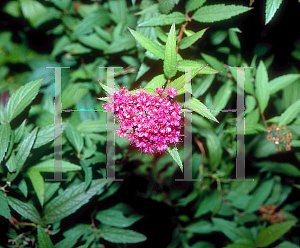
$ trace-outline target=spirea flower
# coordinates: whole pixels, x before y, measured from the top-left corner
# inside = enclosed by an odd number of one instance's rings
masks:
[[[142,152],[151,154],[155,152],[162,152],[166,150],[170,144],[174,144],[179,142],[181,136],[180,131],[181,127],[180,123],[181,117],[181,107],[178,103],[173,102],[162,96],[165,91],[163,88],[156,88],[155,93],[159,94],[159,96],[145,93],[145,89],[136,91],[136,94],[128,93],[128,89],[123,88],[108,97],[114,100],[114,107],[112,101],[104,104],[104,110],[107,111],[115,112],[115,116],[120,124],[120,128],[116,130],[120,138],[127,137],[127,140],[132,142],[136,147],[140,148]],[[166,93],[170,95],[172,99],[177,93],[175,88],[166,89]]]

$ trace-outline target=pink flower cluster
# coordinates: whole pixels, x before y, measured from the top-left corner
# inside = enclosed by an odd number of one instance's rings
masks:
[[[117,117],[121,127],[115,131],[119,134],[120,138],[125,137],[139,148],[140,148],[142,152],[152,154],[156,150],[159,152],[163,152],[168,148],[168,144],[179,142],[180,132],[181,124],[180,126],[181,112],[181,106],[175,102],[173,102],[162,96],[165,91],[172,99],[177,93],[175,88],[173,88],[164,90],[163,88],[156,88],[155,93],[159,94],[159,96],[145,93],[145,89],[136,91],[136,94],[129,93],[125,94],[128,90],[124,88],[115,93],[108,98],[114,99],[114,107],[111,102],[104,104],[104,110],[115,112],[115,117]]]

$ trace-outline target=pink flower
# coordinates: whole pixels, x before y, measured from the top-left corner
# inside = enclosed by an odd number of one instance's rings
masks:
[[[176,94],[177,94],[176,89],[175,87],[171,88],[167,88],[166,90],[166,93],[169,94],[171,98],[174,98]]]
[[[106,112],[110,111],[114,112],[120,124],[120,128],[116,130],[120,137],[127,137],[127,140],[132,142],[136,147],[140,148],[142,152],[152,154],[157,150],[158,152],[162,152],[166,150],[170,144],[179,142],[181,124],[180,126],[181,112],[182,114],[181,107],[177,102],[171,102],[166,98],[161,96],[164,93],[164,89],[157,87],[155,93],[161,95],[157,96],[145,93],[145,89],[141,90],[137,90],[135,95],[128,92],[125,87],[112,95],[108,97],[114,100],[114,107],[111,101],[103,105]],[[168,89],[167,93],[173,98],[177,93],[175,88]]]

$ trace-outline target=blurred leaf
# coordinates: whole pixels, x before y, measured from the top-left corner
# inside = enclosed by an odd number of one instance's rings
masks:
[[[43,82],[43,78],[32,81],[17,89],[9,99],[6,110],[7,118],[6,117],[7,122],[10,122],[24,110],[32,101],[35,98],[38,93],[40,87]]]
[[[37,232],[38,243],[39,247],[48,248],[54,248],[54,246],[49,236],[40,225],[38,225]]]
[[[256,90],[255,92],[260,109],[261,113],[262,111],[263,113],[268,105],[269,99],[270,98],[268,86],[268,76],[266,68],[263,62],[264,61],[260,61],[259,65],[257,69],[255,82]]]
[[[214,214],[218,211],[221,206],[222,200],[221,194],[217,191],[219,190],[213,190],[210,194],[203,199],[200,199],[200,204],[195,213],[195,218],[201,217],[203,215],[209,212],[211,212]],[[214,230],[214,228],[211,229]]]
[[[73,55],[89,53],[92,51],[90,48],[85,48],[87,47],[83,46],[79,43],[73,43],[69,44],[65,46],[64,45],[64,50],[71,53]]]
[[[172,148],[168,147],[167,150],[168,152],[176,163],[179,165],[181,172],[183,172],[183,165],[181,159],[179,155],[178,150],[176,147]]]
[[[41,218],[38,212],[34,206],[28,203],[25,203],[15,198],[8,196],[7,195],[7,199],[10,206],[23,217],[26,219],[30,220],[35,223],[40,225],[45,226],[45,224]]]
[[[178,62],[178,70],[184,72],[185,72],[185,68],[181,68],[184,67],[196,67],[201,68],[197,74],[213,74],[220,73],[206,64],[200,62],[188,60],[181,60],[179,61]],[[196,70],[196,68],[193,68],[192,71],[193,72],[193,69]],[[193,75],[193,73],[191,74]]]
[[[177,12],[172,12],[172,13],[168,15],[162,14],[158,16],[153,17],[149,20],[143,22],[138,25],[138,27],[147,26],[157,26],[172,25],[175,21],[175,24],[179,24],[183,23],[186,19],[186,17],[183,13]]]
[[[219,4],[215,4],[217,5],[212,5],[204,6],[200,8],[193,14],[192,18],[199,22],[201,22],[206,23],[219,21],[229,19],[232,17],[240,14],[250,10],[250,8],[243,6],[231,5]]]
[[[256,106],[256,101],[255,97],[250,95],[246,95],[245,101],[245,105],[246,109],[245,114],[251,113],[255,108]]]
[[[283,241],[283,242],[276,246],[275,248],[299,248],[299,246],[295,244],[288,241]]]
[[[231,96],[233,88],[233,81],[229,79],[228,79],[226,83],[220,87],[214,98],[213,107],[214,105],[214,110],[223,110],[226,106]],[[213,112],[213,115],[216,116],[221,112]]]
[[[0,191],[0,215],[4,217],[9,220],[11,215],[10,210],[9,208],[7,199],[5,194],[1,189]]]
[[[4,11],[5,12],[13,16],[14,17],[20,17],[21,15],[20,3],[17,1],[10,1],[8,2],[7,2],[3,9]]]
[[[255,166],[262,168],[260,171],[262,172],[267,171],[271,171],[297,177],[300,177],[300,170],[295,166],[291,164],[287,163],[282,163],[271,161],[261,161],[263,162],[254,163]]]
[[[230,28],[228,31],[229,39],[231,44],[238,49],[242,48],[241,47],[241,45],[238,37],[237,32],[242,32],[238,29],[234,28]]]
[[[299,99],[286,109],[284,113],[281,114],[279,121],[278,126],[285,125],[287,125],[294,120],[300,111],[300,99]]]
[[[106,42],[100,38],[97,34],[93,33],[92,34],[79,36],[77,38],[80,42],[87,46],[100,50],[105,50],[108,46],[107,42]]]
[[[159,2],[159,8],[162,13],[166,14],[170,12],[173,8],[175,4],[178,4],[179,0],[158,0]]]
[[[206,1],[207,0],[188,0],[185,5],[185,8],[186,12],[190,12],[195,10],[201,7]]]
[[[67,109],[71,107],[78,101],[84,97],[88,92],[89,90],[84,84],[80,83],[69,83],[66,88],[62,91],[62,97],[61,99],[62,103],[62,107],[63,109]]]
[[[176,75],[177,70],[176,65],[177,67],[176,50],[176,39],[175,28],[175,24],[174,22],[170,30],[166,44],[164,57],[164,61],[163,66],[164,72],[167,78],[171,78]]]
[[[264,203],[269,195],[270,195],[274,182],[273,180],[267,180],[269,181],[264,181],[254,193],[252,198],[256,200],[250,201],[245,210],[245,213],[251,213],[257,211],[260,206]]]
[[[212,218],[212,221],[214,225],[232,241],[238,240],[239,236],[236,232],[236,228],[237,224],[235,222],[226,220],[221,218]]]
[[[87,189],[92,181],[92,168],[88,167],[87,163],[83,160],[81,160],[80,163],[84,171],[85,175],[85,189]]]
[[[285,221],[285,222],[273,224],[266,228],[261,231],[258,235],[256,239],[256,247],[265,247],[271,244],[277,240],[279,239],[293,227],[296,223],[296,221]]]
[[[106,184],[109,182],[107,181],[93,180],[89,189],[85,192],[85,184],[84,182],[78,185],[75,185],[63,191],[63,192],[48,203],[46,205],[44,209],[45,213],[43,219],[47,225],[49,224],[57,222],[72,214],[78,210],[82,206],[88,202],[94,195],[102,193]]]
[[[183,228],[181,228],[185,231],[186,231],[199,234],[209,234],[213,232],[219,231],[219,229],[210,222],[206,220],[200,220],[198,221],[193,223]]]
[[[70,9],[71,3],[73,1],[69,0],[51,0],[51,3],[52,1],[54,5],[64,11],[68,9],[69,7]]]
[[[77,156],[80,156],[80,154],[83,148],[84,143],[83,138],[81,135],[72,124],[69,124],[67,127],[65,132],[67,137],[70,142],[75,148],[77,152]]]
[[[156,33],[159,39],[165,43],[167,40],[167,36],[164,31],[160,28],[158,27],[154,27]]]
[[[118,227],[122,227],[122,228],[131,226],[132,225],[136,222],[140,220],[143,216],[135,214],[125,217],[121,211],[112,209],[107,209],[105,210],[99,211],[95,217],[97,220],[104,224],[111,226]]]
[[[14,173],[8,173],[7,179],[10,183],[11,182],[16,178],[26,161],[29,155],[32,148],[37,135],[38,127],[36,127],[27,137],[27,138],[23,140],[24,141],[20,144],[20,148],[17,154],[15,159],[16,165],[16,172]]]
[[[39,201],[41,205],[42,207],[44,203],[45,188],[44,183],[44,179],[38,170],[31,168],[26,172],[26,173],[29,178],[31,181],[34,189],[37,195]]]
[[[267,0],[266,2],[265,19],[265,25],[270,22],[273,17],[281,4],[283,0]]]
[[[123,229],[114,227],[107,227],[98,229],[98,230],[99,233],[103,239],[112,243],[139,243],[147,240],[147,237],[144,235],[140,233],[130,230]]]
[[[54,172],[54,166],[55,160],[53,159],[49,159],[30,167],[30,169],[32,169],[36,170],[40,172]],[[62,160],[62,172],[76,171],[81,170],[81,167],[75,164]]]
[[[221,74],[222,75],[226,75],[226,71],[223,65],[224,64],[220,62],[215,58],[209,55],[202,53],[201,54],[201,55],[205,60],[206,61],[215,69],[219,71]]]
[[[28,188],[25,180],[24,178],[22,179],[21,180],[18,186],[19,189],[25,197],[26,199],[28,194]]]
[[[193,44],[202,37],[205,32],[207,29],[208,28],[204,29],[203,29],[196,33],[190,36],[183,38],[179,43],[179,48],[181,49],[185,49],[192,45]]]
[[[294,82],[298,79],[300,78],[300,74],[288,74],[276,78],[272,80],[268,83],[269,95],[274,94],[280,90],[284,89],[286,87]]]
[[[146,36],[133,30],[129,29],[131,33],[138,42],[147,50],[157,57],[161,59],[164,59],[164,48],[159,45],[155,42],[150,39]]]
[[[0,162],[2,161],[7,150],[9,145],[11,130],[10,125],[9,123],[5,123],[0,125]]]

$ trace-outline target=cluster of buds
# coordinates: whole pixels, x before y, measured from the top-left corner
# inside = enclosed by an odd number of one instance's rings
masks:
[[[273,204],[265,206],[261,206],[260,205],[259,210],[262,214],[263,219],[268,221],[272,223],[276,223],[281,222],[286,220],[286,216],[281,217],[280,214],[282,215],[283,211],[284,210],[275,211],[275,205]]]
[[[269,135],[267,135],[267,139],[271,141],[277,146],[276,148],[277,152],[280,152],[282,149],[283,146],[287,152],[292,149],[291,148],[290,142],[292,138],[292,134],[290,130],[287,130],[285,133],[285,127],[286,126],[282,125],[279,127],[278,128],[276,124],[272,124],[270,128],[269,126],[267,129],[267,133],[269,133]]]
[[[181,124],[180,126],[181,115],[181,107],[178,103],[169,101],[170,98],[174,98],[177,93],[175,87],[166,89],[158,88],[153,92],[159,96],[145,93],[145,89],[136,91],[136,94],[131,94],[125,87],[109,97],[114,103],[111,101],[107,103],[103,106],[104,110],[114,112],[117,119],[120,124],[120,128],[116,130],[120,138],[125,137],[130,141],[144,153],[152,154],[156,151],[161,152],[165,151],[168,147],[169,144],[174,144],[179,142]],[[162,95],[166,93],[170,97],[168,98]]]

